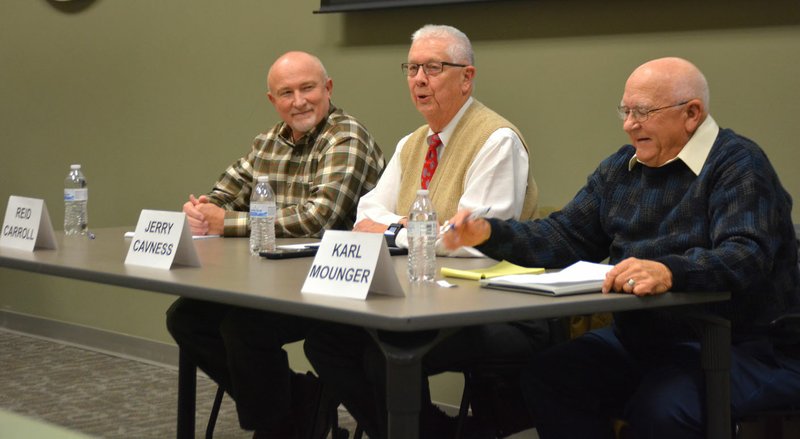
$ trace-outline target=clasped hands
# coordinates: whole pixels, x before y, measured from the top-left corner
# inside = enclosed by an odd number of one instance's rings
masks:
[[[630,257],[616,264],[606,275],[602,288],[604,294],[612,291],[629,293],[640,296],[660,294],[669,291],[672,286],[672,274],[668,267],[660,262]],[[488,221],[482,218],[469,220],[470,210],[460,210],[449,222],[454,226],[442,236],[442,242],[445,247],[452,250],[462,246],[477,246],[487,241],[491,235],[491,227]]]
[[[202,195],[198,198],[191,194],[188,201],[183,205],[183,211],[187,216],[192,235],[223,235],[224,223],[225,210],[217,205],[212,204],[207,196]]]

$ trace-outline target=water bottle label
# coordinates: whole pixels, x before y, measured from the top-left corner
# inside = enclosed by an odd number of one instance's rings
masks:
[[[436,237],[438,233],[438,224],[434,221],[408,221],[408,236],[411,237],[415,236]]]
[[[266,203],[251,203],[250,208],[250,216],[253,218],[265,218],[269,216],[275,216],[276,206]]]
[[[88,188],[80,188],[78,189],[64,189],[64,201],[88,201]]]

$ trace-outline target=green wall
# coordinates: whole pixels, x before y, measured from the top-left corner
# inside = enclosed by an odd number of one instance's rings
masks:
[[[622,0],[539,0],[328,15],[312,14],[318,0],[148,0],[126,1],[98,0],[82,11],[61,11],[45,0],[3,0],[0,5],[0,197],[3,207],[11,194],[44,199],[57,229],[63,223],[62,182],[70,163],[82,163],[91,188],[90,227],[134,225],[142,208],[178,210],[189,194],[205,192],[225,166],[248,151],[253,136],[271,126],[277,117],[265,98],[265,71],[277,55],[294,48],[319,54],[334,80],[334,102],[363,120],[390,157],[399,138],[423,122],[411,104],[399,64],[405,60],[410,32],[429,21],[456,25],[472,37],[478,76],[475,96],[517,124],[532,147],[531,159],[543,206],[560,206],[571,198],[597,163],[627,140],[615,113],[627,75],[640,63],[656,57],[675,55],[691,59],[705,72],[711,85],[712,113],[721,126],[733,128],[763,145],[793,199],[800,200],[800,149],[794,143],[795,124],[800,120],[800,3],[793,1],[681,1],[645,3]],[[168,342],[162,316],[172,297],[0,269],[0,308]],[[794,221],[800,223],[800,209],[794,208]]]

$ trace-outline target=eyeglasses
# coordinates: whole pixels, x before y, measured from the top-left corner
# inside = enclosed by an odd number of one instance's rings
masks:
[[[631,115],[633,121],[641,123],[649,119],[651,114],[661,110],[681,106],[686,104],[691,100],[687,100],[676,104],[665,106],[653,109],[649,109],[644,107],[638,107],[630,108],[626,106],[618,106],[617,109],[618,116],[624,121]]]
[[[443,72],[444,66],[461,67],[467,67],[468,65],[446,62],[442,61],[442,62],[412,63],[402,63],[401,67],[405,75],[409,77],[415,77],[418,73],[421,67],[426,76],[436,76]]]

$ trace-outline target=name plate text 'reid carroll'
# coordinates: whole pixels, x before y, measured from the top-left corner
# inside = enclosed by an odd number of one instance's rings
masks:
[[[34,251],[34,249],[57,249],[53,227],[44,200],[11,195],[8,202],[0,240],[0,247],[16,249],[26,251]]]

